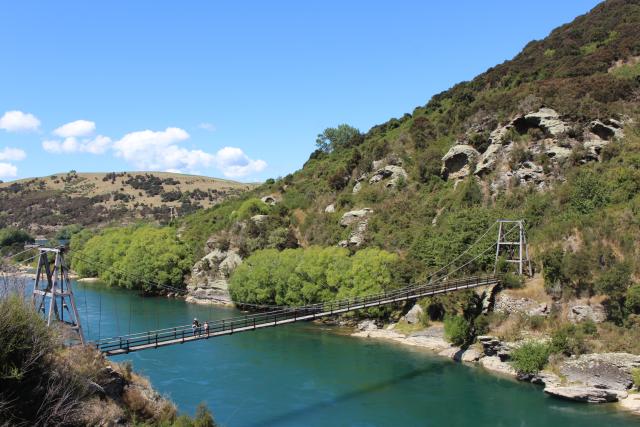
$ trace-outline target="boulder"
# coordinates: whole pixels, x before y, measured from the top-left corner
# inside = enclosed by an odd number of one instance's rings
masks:
[[[587,354],[572,358],[567,359],[560,364],[559,369],[559,373],[565,377],[568,383],[579,383],[586,386],[601,389],[626,390],[630,388],[633,384],[631,373],[632,369],[640,367],[640,356],[626,353],[603,353],[599,354]]]
[[[460,179],[470,175],[470,169],[469,165],[474,162],[480,157],[480,153],[471,146],[463,144],[454,145],[445,155],[442,159],[443,163],[441,173],[449,179]]]
[[[511,344],[500,341],[499,339],[493,336],[484,335],[477,337],[477,341],[482,345],[483,351],[486,356],[497,357],[502,361],[506,361],[510,358],[510,354],[513,346]]]
[[[594,160],[599,160],[602,150],[605,146],[609,144],[609,141],[604,140],[600,139],[593,139],[584,142],[584,147],[587,151],[589,157]]]
[[[601,389],[593,387],[581,386],[546,386],[544,392],[555,397],[575,401],[591,403],[599,403],[614,402],[622,398],[626,397],[626,393],[618,391]]]
[[[351,193],[356,194],[362,189],[362,184],[359,180],[354,186]]]
[[[495,356],[487,356],[479,359],[479,364],[486,369],[494,372],[513,377],[517,376],[516,370],[508,363],[502,361],[499,357]]]
[[[546,155],[550,158],[559,161],[567,159],[570,157],[572,151],[568,148],[555,145],[552,145],[546,149]]]
[[[335,206],[332,202],[332,204],[327,205],[324,210],[325,213],[334,213],[336,209],[335,210]]]
[[[462,362],[466,362],[469,363],[478,361],[479,359],[483,357],[483,353],[474,348],[468,348],[467,350],[463,352],[460,359]]]
[[[370,208],[362,208],[362,209],[350,211],[345,213],[342,217],[340,221],[340,225],[345,227],[360,221],[364,219],[370,215],[374,211]]]
[[[545,316],[549,315],[550,309],[547,303],[543,303],[527,298],[514,298],[502,293],[496,297],[495,302],[494,309],[496,312],[511,313],[518,313],[525,314],[529,316],[540,315]]]
[[[521,184],[532,182],[537,184],[544,181],[545,177],[542,167],[530,161],[525,161],[515,172],[515,176],[519,179]]]
[[[379,327],[374,320],[364,320],[360,322],[359,322],[356,327],[358,331],[370,331],[379,329]]]
[[[474,173],[480,175],[487,173],[494,169],[496,165],[498,158],[497,153],[502,149],[502,145],[496,143],[492,143],[482,155],[477,165]]]
[[[270,205],[274,205],[277,204],[278,200],[276,196],[272,195],[269,195],[262,197],[261,200],[263,203]]]
[[[445,348],[446,349],[440,351],[438,354],[440,356],[446,357],[456,361],[460,361],[463,353],[464,352],[460,347],[452,346],[453,347]]]
[[[517,127],[524,125],[530,127],[536,127],[540,128],[552,136],[559,136],[566,132],[568,128],[564,122],[560,120],[559,115],[555,110],[548,108],[542,108],[537,111],[527,114],[522,118],[516,119],[513,124],[514,124],[520,133],[524,133]]]
[[[374,174],[369,180],[369,184],[374,184],[386,179],[388,179],[386,186],[388,188],[397,186],[398,182],[402,179],[406,180],[408,176],[407,172],[402,167],[394,165],[388,165],[383,168],[377,170]]]
[[[420,305],[416,303],[405,315],[404,317],[403,317],[406,322],[410,324],[416,324],[420,323],[422,315],[423,315],[424,311]]]
[[[259,215],[255,215],[250,218],[254,223],[259,224],[263,223],[268,217],[268,215],[257,214]]]
[[[603,121],[597,120],[592,121],[589,125],[589,130],[596,135],[602,139],[607,141],[615,139],[619,139],[624,137],[624,133],[621,127],[621,123],[612,119]]]
[[[596,323],[600,323],[606,320],[606,313],[603,304],[592,304],[590,305],[574,305],[569,307],[568,320],[574,323],[578,323],[586,320],[590,320]]]

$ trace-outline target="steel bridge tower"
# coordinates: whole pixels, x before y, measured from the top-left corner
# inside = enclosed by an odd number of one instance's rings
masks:
[[[498,220],[498,231],[494,269],[494,274],[498,273],[497,272],[499,257],[505,256],[507,262],[517,264],[517,270],[519,275],[527,274],[533,276],[532,266],[529,254],[525,228],[523,220]]]
[[[68,269],[64,259],[64,247],[50,248],[39,247],[39,254],[32,300],[35,308],[46,320],[49,327],[55,319],[69,326],[71,330],[75,331],[81,343],[85,344],[83,333],[73,292],[71,281],[69,280]],[[49,258],[50,253],[54,254],[54,262],[52,268]]]

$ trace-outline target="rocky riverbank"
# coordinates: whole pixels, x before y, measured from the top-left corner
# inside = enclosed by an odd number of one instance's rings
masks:
[[[618,402],[618,408],[640,415],[640,393],[636,393],[632,390],[633,382],[630,370],[640,367],[640,356],[626,353],[613,353],[587,354],[556,361],[551,369],[541,371],[534,375],[519,375],[510,362],[511,351],[519,346],[521,342],[504,342],[493,336],[479,336],[476,343],[466,348],[451,345],[444,337],[444,328],[442,324],[436,324],[407,333],[396,323],[381,327],[373,321],[361,321],[351,335],[355,337],[386,340],[414,347],[418,347],[455,361],[474,365],[498,375],[542,385],[544,392],[555,397],[579,402],[596,403]]]

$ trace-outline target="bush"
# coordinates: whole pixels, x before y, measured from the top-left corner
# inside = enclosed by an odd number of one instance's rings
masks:
[[[568,356],[573,355],[578,355],[587,352],[587,347],[585,341],[584,333],[583,329],[572,324],[568,324],[558,328],[552,333],[550,347],[550,351],[553,353],[561,353]],[[586,328],[590,330],[592,328],[588,327]]]
[[[544,368],[548,361],[550,351],[548,345],[544,343],[532,341],[528,341],[523,344],[511,352],[512,365],[516,370],[517,372],[525,374],[535,374]]]
[[[524,284],[524,280],[522,276],[517,275],[513,273],[507,273],[502,276],[501,283],[505,288],[509,289],[513,289],[522,288]]]
[[[633,382],[636,389],[640,389],[640,368],[632,368],[632,372],[631,370]]]
[[[444,320],[444,326],[445,338],[454,345],[460,346],[468,342],[471,329],[469,322],[461,316],[447,316]]]

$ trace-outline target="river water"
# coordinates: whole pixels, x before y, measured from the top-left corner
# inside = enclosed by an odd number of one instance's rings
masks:
[[[130,360],[136,370],[149,377],[154,387],[174,401],[181,412],[193,414],[199,402],[205,402],[222,426],[519,426],[636,426],[640,419],[617,411],[608,405],[600,406],[566,402],[545,396],[540,387],[497,377],[477,368],[465,366],[420,350],[390,343],[349,337],[331,328],[312,324],[296,324],[139,352],[113,358],[118,361]],[[85,333],[91,339],[190,323],[195,316],[201,320],[228,317],[240,313],[234,309],[198,306],[166,298],[143,298],[132,292],[104,287],[98,284],[75,284],[75,293]]]

